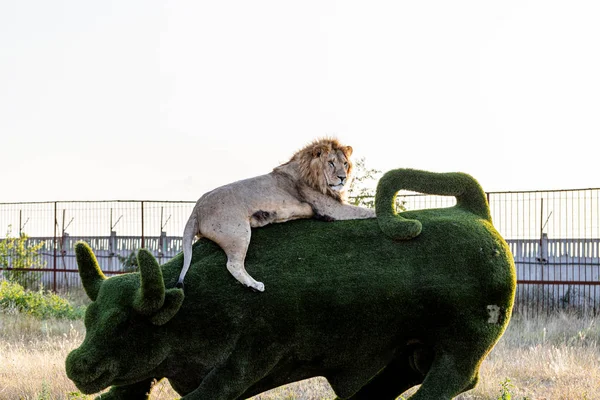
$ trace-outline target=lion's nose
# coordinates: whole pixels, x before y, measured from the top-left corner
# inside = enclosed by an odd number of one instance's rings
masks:
[[[345,176],[338,176],[338,179],[339,177],[341,183],[343,184],[345,182],[346,178]]]

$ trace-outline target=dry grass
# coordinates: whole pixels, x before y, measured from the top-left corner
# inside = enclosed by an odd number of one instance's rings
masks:
[[[71,322],[41,321],[31,317],[19,315],[0,314],[0,399],[50,399],[69,398],[67,394],[78,391],[71,381],[66,377],[64,363],[65,358],[69,351],[79,345],[83,338],[83,325],[80,321]]]
[[[480,382],[475,389],[459,397],[463,400],[480,399],[500,399],[501,391],[510,392],[513,400],[568,399],[600,399],[600,324],[595,319],[580,319],[573,316],[562,315],[551,319],[529,320],[513,319],[505,335],[482,365]],[[30,399],[34,400],[89,399],[94,397],[81,395],[64,373],[64,360],[69,352],[83,341],[84,330],[82,322],[40,321],[30,317],[0,313],[0,399]],[[320,377],[284,387],[256,396],[253,400],[298,399],[332,399],[334,394],[325,380]],[[165,380],[158,383],[152,392],[151,400],[171,400],[178,397]]]
[[[500,384],[510,378],[509,387],[514,399],[549,400],[600,399],[600,324],[597,319],[583,318],[563,314],[549,319],[525,320],[514,318],[506,333],[482,365],[480,382],[474,390],[460,397],[462,399],[497,399],[500,392]]]

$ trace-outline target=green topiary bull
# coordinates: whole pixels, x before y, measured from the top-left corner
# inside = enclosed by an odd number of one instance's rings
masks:
[[[269,290],[260,294],[246,290],[224,269],[225,255],[217,245],[204,239],[196,244],[184,294],[174,287],[183,262],[181,254],[160,268],[148,251],[139,251],[140,273],[126,274],[105,280],[88,245],[77,244],[77,259],[84,287],[92,301],[84,317],[87,331],[84,343],[66,359],[67,374],[83,393],[94,393],[113,386],[101,399],[145,399],[154,379],[167,378],[184,399],[243,399],[281,385],[315,376],[325,376],[341,399],[395,399],[410,387],[423,383],[412,399],[449,399],[476,386],[480,364],[506,329],[511,313],[516,283],[514,265],[509,249],[492,225],[485,194],[470,176],[458,173],[441,174],[412,170],[394,170],[382,177],[377,190],[377,219],[331,222],[301,220],[255,229],[246,260],[247,269],[269,285]],[[406,212],[395,216],[393,202],[399,189],[456,196],[458,205],[449,208]]]

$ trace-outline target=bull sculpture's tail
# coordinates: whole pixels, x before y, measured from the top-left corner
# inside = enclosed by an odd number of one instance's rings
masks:
[[[376,210],[379,226],[385,234],[395,239],[404,240],[412,239],[421,233],[422,226],[420,221],[413,219],[407,219],[396,213],[396,207],[395,203],[396,195],[400,190],[406,190],[435,195],[455,196],[457,201],[456,207],[474,214],[479,217],[492,222],[486,195],[476,180],[468,174],[462,173],[437,173],[411,169],[396,169],[386,173],[379,181],[376,194]]]

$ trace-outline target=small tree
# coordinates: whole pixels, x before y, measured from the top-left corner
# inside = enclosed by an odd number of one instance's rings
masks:
[[[122,271],[125,272],[138,272],[137,252],[133,250],[128,256],[124,256],[118,255],[117,256],[122,265]]]
[[[369,208],[375,208],[375,185],[381,175],[381,171],[376,169],[366,167],[365,159],[364,157],[354,161],[354,178],[351,183],[348,193],[348,203],[357,206],[361,206]]]
[[[366,167],[365,159],[364,157],[354,161],[354,178],[350,186],[348,193],[348,203],[356,206],[360,206],[370,208],[375,208],[375,199],[376,185],[382,174],[382,171],[375,169]],[[397,211],[406,211],[406,201],[397,200],[396,207]]]
[[[12,237],[12,226],[9,224],[5,240],[0,240],[0,267],[4,269],[4,275],[8,281],[15,282],[26,288],[33,289],[38,288],[41,281],[41,272],[37,271],[30,271],[25,269],[42,269],[46,267],[46,263],[41,257],[40,251],[44,245],[43,241],[37,244],[29,244],[27,235],[22,234],[18,237]]]

